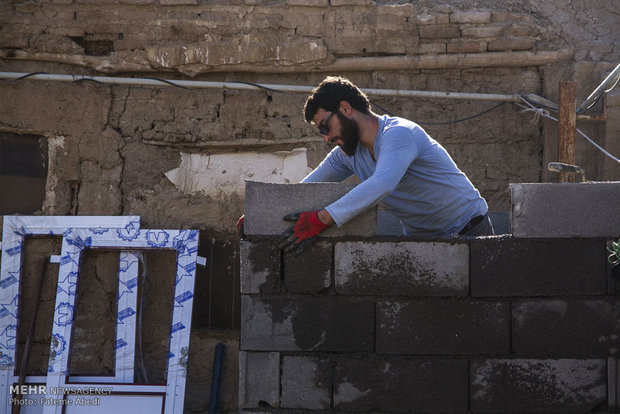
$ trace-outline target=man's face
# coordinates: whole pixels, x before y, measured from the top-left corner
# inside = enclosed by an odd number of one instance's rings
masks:
[[[351,156],[355,154],[359,141],[359,128],[356,121],[345,116],[340,111],[334,112],[326,111],[320,108],[313,120],[323,138],[325,143],[331,143],[339,145],[343,152],[347,155]]]

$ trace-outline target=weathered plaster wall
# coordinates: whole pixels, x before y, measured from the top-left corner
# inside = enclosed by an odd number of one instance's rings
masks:
[[[592,1],[585,4],[532,4],[528,2],[453,2],[449,5],[420,1],[392,3],[387,2],[310,0],[262,3],[247,1],[225,2],[188,0],[157,2],[153,0],[88,2],[79,0],[31,1],[12,0],[1,5],[0,68],[5,71],[135,75],[309,85],[316,85],[326,74],[344,74],[363,87],[494,93],[537,93],[557,100],[557,82],[562,79],[580,80],[578,99],[585,97],[618,58],[617,15],[612,1]],[[242,182],[253,174],[236,168],[248,155],[269,169],[275,152],[307,148],[307,165],[298,157],[293,170],[275,174],[280,182],[295,181],[326,153],[320,138],[299,116],[305,96],[262,91],[194,90],[166,87],[104,86],[84,83],[67,86],[25,80],[3,85],[2,130],[20,133],[35,132],[47,136],[51,143],[48,194],[42,212],[49,214],[139,213],[148,226],[198,226],[233,238],[233,223],[242,211]],[[487,115],[465,123],[425,126],[449,151],[489,201],[492,210],[508,209],[508,182],[534,182],[555,177],[545,171],[544,162],[554,159],[556,128],[509,103]],[[489,102],[392,98],[375,98],[376,102],[392,112],[422,122],[446,122],[477,113],[491,106]],[[218,154],[224,179],[221,193],[170,183],[169,172],[179,168],[187,175],[200,175],[201,189],[210,184],[213,171],[188,170],[183,153],[203,158]],[[591,178],[616,179],[620,171],[578,138],[578,161],[586,166]],[[615,147],[613,109],[606,123],[591,123],[585,126],[606,144]]]

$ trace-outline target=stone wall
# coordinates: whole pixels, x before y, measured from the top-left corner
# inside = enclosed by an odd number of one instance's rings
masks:
[[[326,235],[300,256],[279,253],[274,236],[255,233],[242,242],[242,320],[240,342],[239,404],[243,412],[288,412],[293,409],[322,412],[564,412],[615,411],[619,406],[620,378],[619,374],[620,284],[611,278],[606,249],[609,238],[517,238],[507,235],[465,240],[423,240],[387,237],[361,237],[355,234]],[[263,201],[256,199],[246,208],[261,210],[262,203],[271,203],[286,191],[297,193],[296,186],[276,191],[262,186]],[[261,225],[268,227],[273,220],[266,215]],[[316,189],[318,199],[325,192]]]

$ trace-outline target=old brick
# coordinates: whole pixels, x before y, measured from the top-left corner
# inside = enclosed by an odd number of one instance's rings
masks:
[[[517,355],[528,355],[562,357],[580,356],[597,357],[617,356],[620,348],[620,299],[610,300],[572,300],[551,299],[543,300],[518,301],[512,304],[513,334],[512,332],[513,350]]]
[[[26,2],[15,4],[15,10],[20,13],[33,13],[37,12],[41,10],[41,4],[40,2],[30,1],[26,1]]]
[[[496,51],[519,50],[528,50],[532,49],[535,43],[533,39],[525,38],[506,37],[494,40],[488,43],[488,51]]]
[[[460,31],[458,27],[454,25],[442,24],[438,25],[419,26],[419,34],[420,38],[436,39],[451,38],[455,38],[460,37]]]
[[[442,14],[435,13],[431,14],[421,14],[415,16],[414,20],[417,25],[426,25],[449,24],[449,14]]]
[[[510,348],[510,325],[509,304],[500,302],[496,303],[475,301],[429,299],[412,302],[379,302],[377,306],[377,352],[397,354],[461,354],[508,353]]]
[[[502,27],[488,27],[470,27],[461,29],[461,33],[463,37],[484,38],[501,36],[502,32]]]
[[[466,295],[468,291],[469,254],[467,243],[434,242],[347,242],[335,244],[335,268],[336,290],[339,294],[350,295],[390,295],[445,296]]]
[[[293,293],[300,293],[315,294],[331,286],[332,260],[332,244],[327,242],[315,242],[307,248],[299,255],[294,254],[293,252],[284,254],[284,282],[286,292]]]
[[[588,412],[606,401],[607,394],[606,379],[606,361],[602,359],[585,360],[569,359],[513,359],[491,359],[472,362],[471,381],[471,412],[508,412],[512,413],[541,412],[560,412],[567,413]]]
[[[487,41],[477,41],[457,40],[459,41],[447,43],[447,53],[476,53],[485,52],[487,49]]]
[[[455,12],[450,15],[450,23],[475,23],[479,24],[484,23],[489,23],[491,20],[491,13],[482,11],[477,11],[473,12]]]
[[[372,0],[330,0],[330,4],[333,6],[366,6],[372,4]]]
[[[281,401],[281,407],[286,408],[329,409],[330,405],[332,392],[331,387],[332,365],[330,360],[310,357],[286,356],[282,358]]]
[[[470,277],[472,296],[541,296],[564,295],[604,295],[606,290],[605,273],[605,253],[604,242],[596,239],[517,239],[507,237],[473,240],[470,245],[471,254]]]
[[[239,354],[239,406],[242,408],[255,408],[265,403],[272,407],[278,407],[280,394],[280,354],[275,352],[247,352],[241,351]]]
[[[334,351],[345,352],[371,351],[374,347],[374,302],[364,301],[351,301],[333,297],[254,298],[243,294],[241,301],[241,349],[248,350],[293,351]]]
[[[281,284],[280,259],[280,251],[277,245],[274,241],[265,241],[253,242],[242,240],[240,243],[240,289],[241,293],[272,293],[280,291]]]
[[[198,0],[159,0],[160,4],[163,5],[195,5],[200,3],[200,1]]]
[[[342,358],[337,360],[334,375],[334,407],[341,411],[368,412],[468,412],[468,362],[464,360],[442,360],[438,359],[428,360],[397,358],[390,360]]]
[[[321,7],[325,7],[329,5],[329,0],[287,0],[287,4],[293,6],[304,6]]]
[[[445,42],[438,43],[438,42],[432,43],[422,43],[417,46],[414,53],[421,54],[439,54],[446,53],[447,49]]]

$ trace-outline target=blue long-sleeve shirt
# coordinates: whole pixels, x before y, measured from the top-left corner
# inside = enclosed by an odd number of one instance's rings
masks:
[[[360,143],[354,155],[349,157],[338,147],[334,148],[314,171],[304,178],[301,182],[340,182],[355,173],[362,182],[340,199],[325,208],[339,227],[362,212],[382,201],[387,208],[402,221],[404,235],[431,237],[454,237],[471,218],[488,212],[488,205],[464,173],[460,171],[445,149],[433,139],[418,125],[406,119],[383,115],[378,119],[378,132],[373,145],[375,160],[369,150]]]

